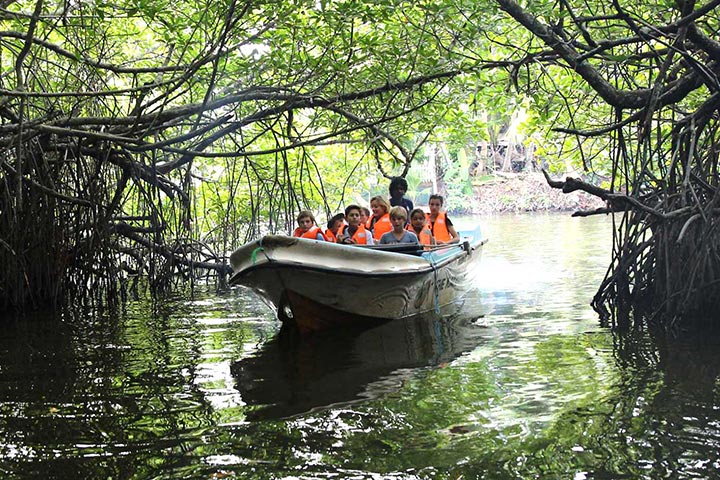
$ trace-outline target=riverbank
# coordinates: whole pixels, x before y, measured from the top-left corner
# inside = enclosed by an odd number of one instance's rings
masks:
[[[547,183],[542,173],[521,173],[496,175],[484,178],[474,186],[474,197],[468,209],[470,213],[480,214],[533,212],[568,211],[592,210],[605,206],[603,201],[584,192],[577,191],[566,194],[559,189],[551,188]]]

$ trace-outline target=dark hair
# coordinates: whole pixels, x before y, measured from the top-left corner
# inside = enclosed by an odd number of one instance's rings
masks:
[[[411,219],[417,214],[419,213],[420,214],[425,218],[425,213],[423,209],[421,208],[414,208],[410,213],[408,218]]]
[[[442,206],[444,203],[444,201],[443,196],[442,196],[438,194],[431,194],[429,198],[428,203],[434,199],[436,199],[440,200]]]
[[[408,185],[406,179],[402,177],[392,177],[391,181],[389,185],[389,191],[391,194],[394,190],[398,190],[400,188],[404,188],[406,192],[408,188]]]
[[[362,212],[368,217],[372,216],[371,215],[370,209],[366,207],[362,206],[364,207],[361,207]]]
[[[333,226],[336,221],[340,220],[344,220],[345,216],[345,214],[341,212],[334,215],[328,222],[327,227],[328,229],[332,229]]]
[[[351,210],[356,210],[361,213],[362,207],[359,207],[361,206],[354,204],[350,204],[352,205],[348,205],[345,209],[345,216],[348,216]]]

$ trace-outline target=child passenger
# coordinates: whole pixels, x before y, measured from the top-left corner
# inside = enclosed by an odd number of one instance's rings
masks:
[[[419,243],[417,235],[413,232],[406,230],[407,218],[407,210],[402,206],[395,206],[390,211],[390,217],[393,229],[393,230],[382,235],[379,244],[396,244],[400,243],[415,244]]]
[[[391,207],[386,199],[381,196],[376,196],[371,198],[370,204],[373,215],[368,221],[366,227],[372,230],[374,240],[379,241],[383,234],[391,231],[393,227],[390,221],[390,217],[389,212]]]
[[[327,240],[322,231],[315,223],[315,219],[313,215],[310,211],[301,211],[297,218],[298,227],[294,230],[293,236],[298,237],[325,241]]]
[[[328,241],[333,243],[337,242],[337,234],[341,225],[344,225],[345,218],[345,214],[341,212],[335,215],[329,220],[327,225],[327,229],[324,233],[327,240]]]
[[[419,240],[419,243],[427,248],[429,246],[437,244],[432,234],[432,233],[426,225],[427,221],[425,212],[420,208],[415,208],[410,213],[410,223],[407,227],[407,230],[416,234]]]
[[[427,216],[428,223],[433,236],[438,244],[457,243],[460,241],[459,237],[452,223],[444,211],[441,211],[443,204],[443,196],[436,194],[430,196],[429,202],[430,212]]]
[[[353,204],[345,208],[345,217],[348,223],[347,225],[342,225],[338,231],[337,242],[345,244],[374,245],[373,237],[370,231],[365,228],[361,221],[361,207]]]
[[[362,206],[364,207],[360,207],[361,209],[361,224],[369,228],[367,224],[371,215],[370,210],[366,207]]]

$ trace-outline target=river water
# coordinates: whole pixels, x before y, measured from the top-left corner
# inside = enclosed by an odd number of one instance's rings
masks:
[[[658,345],[642,332],[623,339],[602,328],[588,304],[608,265],[612,226],[608,217],[574,219],[566,215],[524,215],[480,218],[489,242],[469,280],[473,287],[458,312],[448,317],[391,322],[371,330],[320,334],[301,339],[280,331],[269,309],[244,289],[183,291],[162,300],[137,300],[115,309],[64,312],[61,316],[36,315],[5,323],[0,342],[0,478],[329,478],[508,479],[711,478],[720,476],[720,347],[712,338]]]

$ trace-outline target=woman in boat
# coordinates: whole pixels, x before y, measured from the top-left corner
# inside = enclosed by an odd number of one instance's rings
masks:
[[[297,237],[327,241],[327,240],[322,231],[316,224],[313,214],[309,211],[301,211],[297,218],[298,227],[294,230],[293,236]]]
[[[345,214],[341,212],[335,215],[329,220],[327,225],[327,229],[324,233],[327,241],[335,243],[337,242],[337,235],[340,228],[345,222]]]
[[[460,239],[453,225],[453,224],[442,209],[444,201],[442,196],[437,194],[430,195],[429,204],[430,212],[427,216],[428,225],[437,244],[459,243]]]
[[[407,218],[407,210],[402,206],[396,206],[391,209],[389,213],[393,230],[384,234],[383,234],[379,242],[380,245],[397,244],[401,243],[408,244],[418,244],[419,242],[416,233],[406,230]]]
[[[406,229],[416,234],[419,240],[419,243],[424,246],[426,250],[429,250],[432,246],[437,244],[430,230],[427,226],[427,220],[425,212],[420,208],[415,208],[410,213],[410,222]]]
[[[345,217],[348,223],[340,227],[337,237],[337,242],[345,244],[374,245],[374,240],[370,231],[366,229],[364,225],[361,221],[361,207],[353,204],[345,208]]]
[[[382,196],[376,196],[371,198],[370,204],[373,215],[368,221],[369,226],[365,226],[373,231],[373,238],[377,241],[379,241],[383,234],[391,231],[393,227],[392,226],[389,213],[391,207],[386,199]]]

